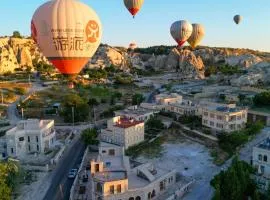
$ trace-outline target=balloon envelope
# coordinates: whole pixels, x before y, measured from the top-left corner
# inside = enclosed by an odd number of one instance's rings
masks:
[[[172,24],[170,30],[171,34],[174,39],[178,44],[179,47],[183,46],[186,41],[187,41],[192,34],[193,27],[192,26],[189,22],[184,20],[179,20],[181,21],[177,21]]]
[[[41,51],[48,59],[61,73],[69,75],[78,74],[85,65],[94,54],[96,51],[101,41],[102,31],[101,23],[96,13],[88,6],[76,0],[52,0],[40,6],[36,11],[33,16],[31,24],[31,33],[32,37],[37,43]]]
[[[234,17],[234,21],[236,24],[240,24],[243,19],[243,17],[239,15],[235,15]]]
[[[188,40],[189,45],[190,44],[193,49],[197,47],[200,43],[205,35],[205,30],[203,25],[199,24],[192,24],[193,30],[192,34]]]
[[[138,13],[142,6],[144,2],[144,0],[124,0],[124,3],[126,7],[129,11],[133,17]]]

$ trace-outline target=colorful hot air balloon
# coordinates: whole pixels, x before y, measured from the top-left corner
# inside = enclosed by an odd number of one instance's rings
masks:
[[[142,6],[144,2],[144,0],[124,0],[124,3],[126,7],[132,15],[133,17],[134,18],[137,13],[138,13]]]
[[[86,5],[76,0],[52,0],[40,6],[36,11],[33,16],[31,24],[31,31],[32,37],[39,47],[42,52],[55,67],[63,74],[71,76],[78,74],[85,65],[94,54],[101,42],[102,30],[101,23],[95,11]]]
[[[188,42],[193,49],[197,47],[199,45],[203,38],[205,34],[205,30],[203,26],[204,25],[198,24],[192,24],[193,30],[192,34],[188,40]]]
[[[243,19],[243,17],[239,15],[235,15],[234,17],[234,21],[236,24],[240,24]]]
[[[184,44],[189,38],[192,34],[193,28],[191,24],[187,21],[183,20],[179,21],[177,21],[173,23],[170,29],[171,34],[174,39],[178,44],[179,47],[183,46]]]

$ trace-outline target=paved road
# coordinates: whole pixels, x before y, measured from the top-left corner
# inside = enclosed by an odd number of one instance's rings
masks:
[[[51,175],[52,179],[50,187],[47,192],[43,200],[68,200],[69,198],[70,192],[74,179],[69,179],[68,180],[67,175],[70,169],[75,168],[79,168],[84,152],[86,148],[84,144],[79,140],[73,144],[71,148],[69,148],[67,152],[65,152],[64,156],[60,162],[58,163],[57,168],[53,171]]]

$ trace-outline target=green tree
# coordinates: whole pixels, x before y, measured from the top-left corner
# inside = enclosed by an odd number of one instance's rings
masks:
[[[255,105],[260,107],[261,106],[270,106],[270,91],[266,91],[268,92],[263,92],[259,94],[256,95],[253,99],[253,101]]]
[[[91,108],[95,106],[98,106],[99,104],[99,103],[96,98],[90,98],[88,102],[88,104]]]
[[[138,93],[132,96],[132,105],[140,105],[145,99],[143,95],[142,94],[138,94]]]
[[[239,93],[238,98],[241,103],[245,100],[246,96],[247,95],[241,94],[240,95]]]
[[[220,99],[223,101],[225,101],[226,97],[226,95],[224,94],[220,94],[219,96],[219,100]]]
[[[164,126],[161,120],[156,117],[151,117],[146,123],[146,127],[149,129],[160,129],[160,130],[164,129]]]
[[[87,129],[83,131],[81,137],[83,141],[86,145],[98,145],[99,143],[97,130],[95,129]]]
[[[17,38],[22,38],[22,37],[19,31],[14,31],[12,37]]]
[[[68,94],[64,99],[61,105],[62,111],[60,114],[64,117],[64,121],[67,122],[71,123],[73,120],[72,111],[72,107],[74,107],[74,122],[82,122],[88,120],[89,116],[89,113],[90,109],[88,104],[79,96],[75,94]]]
[[[235,157],[232,162],[232,164],[226,171],[222,171],[211,180],[211,184],[215,189],[214,199],[223,200],[235,200],[248,199],[248,197],[255,197],[257,198],[259,194],[255,194],[259,192],[257,191],[255,182],[252,180],[250,175],[254,172],[254,170],[250,165],[243,161],[239,161],[237,157]]]

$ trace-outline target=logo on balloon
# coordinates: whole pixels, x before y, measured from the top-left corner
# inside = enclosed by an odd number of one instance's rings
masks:
[[[93,43],[97,42],[100,34],[99,26],[97,22],[93,20],[90,20],[87,25],[86,28],[86,32],[85,30],[86,34],[87,42],[92,43]]]
[[[33,21],[31,21],[31,36],[36,43],[37,41],[37,30],[35,26]]]

